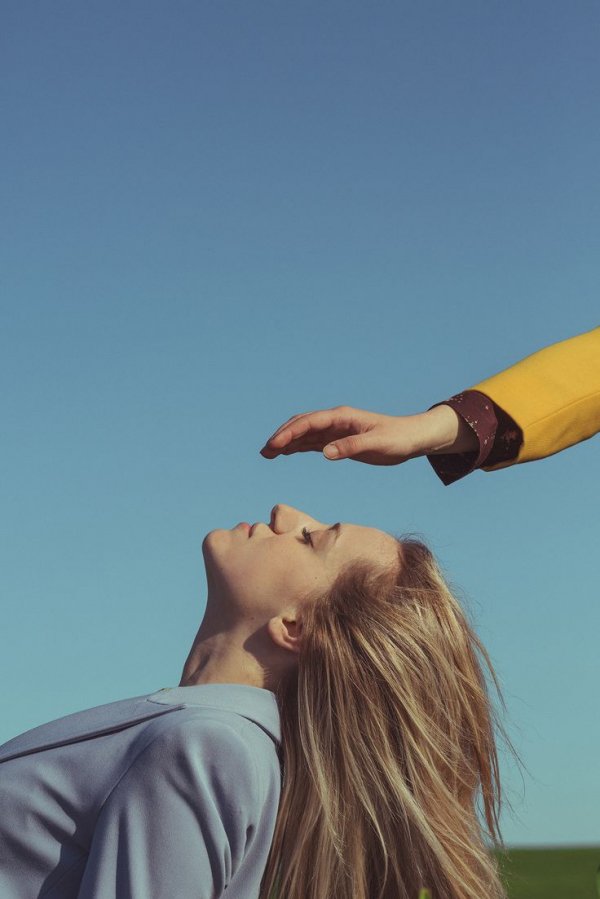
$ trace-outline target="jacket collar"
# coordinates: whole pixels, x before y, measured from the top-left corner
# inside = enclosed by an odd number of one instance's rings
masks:
[[[277,744],[281,744],[281,727],[279,709],[275,693],[267,689],[236,683],[208,683],[190,686],[166,687],[148,696],[149,701],[163,704],[184,705],[194,705],[231,711],[249,719],[265,730]]]

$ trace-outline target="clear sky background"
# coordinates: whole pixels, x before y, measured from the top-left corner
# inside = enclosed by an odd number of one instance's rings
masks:
[[[416,531],[428,541],[469,610],[498,672],[508,707],[505,725],[527,768],[521,774],[503,750],[502,769],[509,802],[501,821],[508,844],[569,844],[597,842],[600,800],[598,439],[594,437],[551,458],[443,485],[425,458],[393,468],[327,460],[315,452],[266,461],[258,451],[275,427],[295,413],[342,404],[388,413],[414,414],[554,342],[596,327],[599,322],[600,6],[595,2],[274,2],[227,0],[32,3],[4,2],[0,52],[3,88],[1,288],[2,456],[0,581],[2,608],[0,741],[62,714],[176,684],[204,609],[206,584],[200,544],[208,530],[267,520],[275,502],[287,502],[327,522],[350,521],[397,532]]]

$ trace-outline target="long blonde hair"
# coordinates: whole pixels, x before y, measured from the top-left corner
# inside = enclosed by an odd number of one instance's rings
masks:
[[[302,644],[297,667],[276,689],[282,727],[282,791],[271,849],[261,885],[260,899],[417,899],[421,887],[429,888],[432,899],[506,899],[497,863],[485,840],[504,848],[499,826],[501,791],[494,728],[501,733],[510,749],[517,755],[492,706],[478,653],[486,661],[504,710],[505,703],[489,657],[426,543],[411,536],[397,536],[399,569],[391,572],[368,560],[358,560],[343,571],[325,595],[314,595],[302,611]],[[482,799],[484,824],[478,818],[477,798]]]

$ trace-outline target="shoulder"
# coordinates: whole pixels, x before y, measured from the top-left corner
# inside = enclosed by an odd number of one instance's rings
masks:
[[[149,727],[146,736],[150,739],[141,755],[140,761],[146,770],[151,769],[162,778],[167,778],[174,788],[191,788],[212,794],[217,804],[234,802],[248,809],[261,810],[267,798],[278,792],[280,777],[279,759],[273,741],[262,729],[242,716],[229,711],[188,706],[153,722]]]

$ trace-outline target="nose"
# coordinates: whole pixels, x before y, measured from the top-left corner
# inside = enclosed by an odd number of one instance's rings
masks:
[[[292,507],[284,504],[278,503],[271,509],[270,526],[275,533],[281,533],[283,529],[284,519],[288,516],[290,511],[293,512]]]
[[[278,534],[298,528],[302,524],[308,523],[319,524],[314,518],[287,504],[277,503],[271,511],[270,526],[273,531]]]

